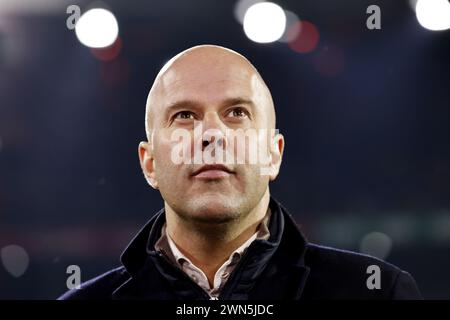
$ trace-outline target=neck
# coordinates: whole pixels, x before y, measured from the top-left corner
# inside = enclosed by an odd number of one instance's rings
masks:
[[[222,264],[228,259],[230,255],[253,235],[257,230],[267,211],[270,199],[269,189],[267,189],[257,206],[247,213],[242,213],[241,217],[226,223],[215,224],[199,223],[193,223],[181,218],[165,203],[167,226],[167,231],[169,235],[175,243],[180,251],[205,273],[210,283],[213,283],[215,274]]]

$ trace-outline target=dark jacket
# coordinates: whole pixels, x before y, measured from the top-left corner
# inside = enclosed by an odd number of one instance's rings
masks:
[[[395,266],[373,257],[317,245],[307,242],[291,216],[273,197],[269,203],[272,212],[269,224],[270,236],[268,240],[255,240],[246,251],[220,293],[219,299],[241,300],[252,299],[288,300],[297,299],[307,300],[318,299],[420,299],[421,297],[415,282],[411,275]],[[121,256],[121,266],[82,284],[80,289],[72,289],[58,299],[143,299],[166,300],[190,300],[209,299],[209,295],[177,267],[170,263],[162,253],[155,251],[154,244],[159,239],[162,227],[165,222],[165,213],[162,209],[144,226],[131,242]],[[367,268],[372,265],[380,267],[381,289],[369,289],[366,283],[371,274],[367,274]]]

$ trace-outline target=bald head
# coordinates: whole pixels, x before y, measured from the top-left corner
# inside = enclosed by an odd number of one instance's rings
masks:
[[[149,139],[153,129],[157,129],[161,124],[158,120],[158,115],[162,114],[167,106],[173,105],[179,100],[184,100],[216,103],[221,98],[225,99],[242,98],[251,100],[267,120],[265,127],[269,129],[275,128],[275,113],[273,101],[269,90],[256,68],[242,55],[230,49],[214,45],[198,45],[190,48],[176,55],[165,64],[156,77],[148,96],[146,106],[146,132]]]

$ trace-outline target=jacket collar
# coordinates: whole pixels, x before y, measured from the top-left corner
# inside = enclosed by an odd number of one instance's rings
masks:
[[[121,255],[120,259],[123,265],[130,274],[133,275],[143,267],[148,257],[149,252],[147,249],[149,243],[155,243],[159,237],[163,226],[165,222],[165,210],[161,209],[142,227],[128,245]]]
[[[250,291],[255,284],[258,277],[264,272],[266,280],[256,292],[274,292],[279,287],[279,296],[285,290],[285,286],[295,281],[297,285],[293,286],[297,291],[292,293],[291,297],[299,298],[303,289],[309,270],[304,264],[304,257],[307,246],[307,242],[290,215],[281,205],[278,201],[271,197],[269,205],[272,212],[269,223],[270,237],[266,240],[255,240],[248,249],[222,290],[219,298],[226,299],[247,299]],[[159,238],[165,221],[165,212],[163,208],[154,215],[136,235],[121,255],[121,262],[132,277],[142,277],[144,267],[148,267],[149,261],[153,261],[154,267],[161,272],[161,266],[155,263],[159,254],[155,251],[154,245]],[[270,278],[279,275],[280,271],[286,274],[280,278]],[[270,261],[273,256],[277,258]],[[189,291],[187,287],[183,291]]]

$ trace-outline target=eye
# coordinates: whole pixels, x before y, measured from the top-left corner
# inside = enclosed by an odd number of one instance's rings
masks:
[[[235,107],[228,112],[227,117],[238,118],[244,118],[249,117],[248,111],[241,107]]]
[[[189,111],[181,111],[177,113],[173,116],[173,119],[186,120],[190,120],[194,119],[194,113],[193,113]]]

